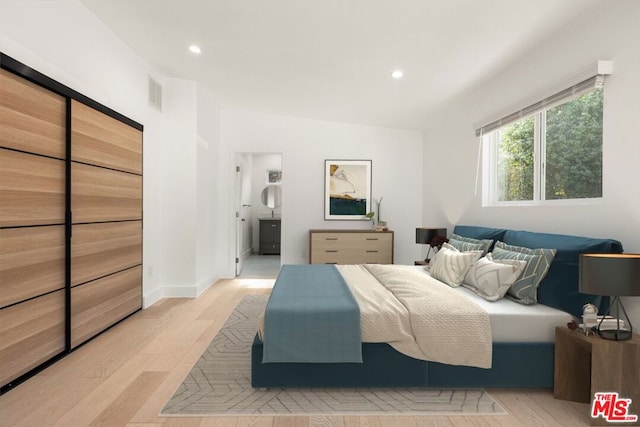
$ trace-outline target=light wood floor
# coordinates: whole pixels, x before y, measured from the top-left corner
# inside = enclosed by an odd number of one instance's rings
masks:
[[[127,319],[37,375],[0,397],[0,426],[45,426],[52,425],[68,427],[101,425],[108,426],[227,426],[231,427],[254,426],[344,426],[348,427],[381,426],[407,427],[428,426],[587,426],[589,405],[555,400],[550,390],[542,389],[523,390],[503,389],[489,389],[490,394],[501,403],[509,414],[500,416],[378,417],[309,417],[305,416],[257,417],[163,417],[158,414],[221,327],[234,307],[244,295],[269,292],[272,281],[244,280],[219,281],[198,299],[165,299]]]

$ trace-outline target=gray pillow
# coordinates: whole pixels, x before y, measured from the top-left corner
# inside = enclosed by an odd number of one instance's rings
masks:
[[[527,265],[519,278],[508,290],[506,297],[516,302],[524,304],[535,304],[537,301],[537,289],[540,283],[545,276],[556,253],[556,249],[547,249],[543,248],[533,249],[518,246],[508,245],[502,242],[496,242],[492,254],[493,260],[508,259],[526,261]]]
[[[461,251],[478,250],[482,250],[483,255],[487,255],[486,254],[493,243],[493,240],[489,239],[477,239],[460,236],[454,233],[448,242],[457,249]]]

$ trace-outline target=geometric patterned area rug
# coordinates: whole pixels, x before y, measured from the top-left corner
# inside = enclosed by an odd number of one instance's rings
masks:
[[[164,416],[249,415],[424,415],[497,415],[507,413],[486,391],[479,389],[388,388],[288,389],[253,389],[250,384],[250,348],[257,329],[257,318],[264,309],[268,295],[250,295],[244,297],[234,310],[224,325],[161,412]]]

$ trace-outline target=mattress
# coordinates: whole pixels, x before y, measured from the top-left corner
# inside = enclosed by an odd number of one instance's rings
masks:
[[[544,342],[553,343],[555,339],[555,327],[566,327],[567,323],[575,319],[572,315],[563,311],[541,304],[526,305],[520,304],[506,298],[493,302],[485,300],[467,288],[461,286],[454,289],[472,300],[478,305],[489,313],[493,342],[506,343],[537,342]],[[420,269],[424,271],[424,267],[416,266]]]
[[[438,281],[443,286],[453,292],[459,293],[488,313],[491,330],[491,341],[495,343],[554,343],[555,337],[555,327],[565,327],[569,321],[574,320],[572,315],[564,311],[541,304],[524,305],[506,298],[493,302],[485,300],[469,289],[463,286],[453,288]],[[392,342],[378,339],[374,340],[368,339],[372,330],[377,338],[380,338],[381,322],[393,322],[399,310],[398,303],[390,292],[383,286],[372,288],[373,284],[364,280],[358,281],[355,266],[339,265],[339,270],[344,274],[349,273],[347,282],[359,303],[366,303],[360,307],[363,324],[363,342]],[[429,275],[428,271],[421,266],[410,267],[397,265],[399,271],[404,268],[415,268],[423,274]]]

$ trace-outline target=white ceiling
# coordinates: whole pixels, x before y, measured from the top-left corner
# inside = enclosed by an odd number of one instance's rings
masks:
[[[144,58],[168,76],[196,80],[207,88],[221,108],[420,130],[425,129],[430,115],[454,97],[516,60],[544,38],[597,10],[605,0],[238,0],[80,0]],[[395,81],[389,74],[396,68],[402,68],[405,78]],[[191,44],[199,45],[203,52],[198,57],[186,49]]]

